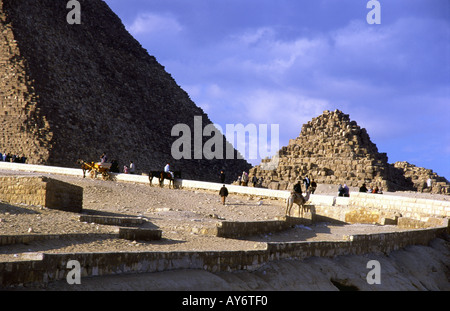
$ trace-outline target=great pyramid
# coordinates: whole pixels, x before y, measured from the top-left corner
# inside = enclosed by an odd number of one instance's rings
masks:
[[[165,70],[126,30],[118,16],[101,0],[79,0],[81,7],[81,24],[68,24],[67,0],[0,0],[0,26],[1,32],[0,58],[0,119],[1,125],[0,152],[25,155],[30,163],[76,167],[77,158],[96,162],[104,151],[110,158],[118,160],[121,167],[133,160],[138,171],[161,170],[169,161],[173,170],[181,170],[184,178],[218,181],[218,171],[224,169],[229,177],[234,177],[251,167],[244,159],[239,161],[236,150],[234,159],[173,159],[171,149],[174,141],[180,137],[170,135],[175,124],[185,124],[194,130],[194,117],[200,117],[204,127],[212,123],[203,110],[196,105]],[[223,148],[230,147],[225,139]],[[208,137],[202,137],[204,143]]]
[[[434,186],[432,192],[441,193],[448,193],[450,185],[446,179],[439,176],[431,170],[416,167],[405,162],[398,162],[394,164],[389,164],[387,154],[378,152],[378,148],[371,140],[366,130],[362,128],[346,114],[338,110],[333,111],[327,111],[303,125],[300,135],[295,139],[290,140],[289,145],[281,148],[275,158],[263,160],[261,164],[251,169],[249,175],[264,179],[263,186],[275,189],[291,189],[297,180],[301,180],[306,176],[321,184],[345,184],[349,186],[360,187],[363,183],[381,188],[387,191],[409,191],[424,190],[427,179],[431,178]],[[266,169],[271,162],[277,164],[275,169],[271,170]]]

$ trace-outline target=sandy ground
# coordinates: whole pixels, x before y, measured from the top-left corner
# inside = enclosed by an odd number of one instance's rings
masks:
[[[227,250],[265,249],[265,241],[341,240],[344,235],[363,233],[400,230],[394,226],[356,225],[347,225],[343,226],[320,223],[310,226],[301,226],[279,233],[247,237],[243,239],[227,239],[193,233],[191,228],[215,227],[221,220],[246,221],[272,220],[285,214],[285,200],[263,199],[258,197],[234,195],[229,196],[225,206],[221,204],[219,195],[210,191],[160,188],[142,184],[116,182],[57,175],[47,175],[53,178],[84,187],[83,214],[89,214],[111,216],[142,217],[148,221],[147,226],[161,229],[163,233],[163,240],[148,242],[121,240],[115,237],[118,227],[80,222],[77,214],[53,210],[38,206],[0,204],[0,235],[21,234],[76,234],[89,233],[89,236],[36,242],[25,245],[4,246],[0,248],[0,260],[20,260],[20,254],[26,252],[73,252],[118,251]]]
[[[81,186],[84,190],[83,213],[98,215],[142,217],[149,222],[147,226],[158,228],[163,232],[161,240],[148,242],[123,240],[116,237],[118,227],[80,222],[77,214],[53,210],[38,206],[13,205],[0,203],[0,235],[25,234],[90,234],[75,237],[35,242],[0,247],[0,261],[10,261],[21,260],[24,253],[33,252],[63,253],[72,252],[141,251],[224,250],[247,250],[262,249],[266,247],[265,242],[276,241],[339,240],[345,235],[394,231],[401,230],[394,226],[361,225],[333,225],[329,223],[320,223],[309,226],[300,226],[275,234],[266,234],[238,239],[227,239],[193,233],[191,229],[216,226],[221,220],[247,221],[271,220],[284,215],[285,209],[285,200],[270,199],[248,196],[230,195],[225,206],[221,204],[218,194],[208,191],[180,189],[169,189],[140,184],[78,178],[69,176],[38,174],[50,177]],[[324,185],[319,187],[317,193],[322,194],[334,194],[334,188]],[[414,195],[437,199],[448,199],[444,196],[407,193],[400,195]],[[0,174],[18,174],[14,172],[4,171]]]

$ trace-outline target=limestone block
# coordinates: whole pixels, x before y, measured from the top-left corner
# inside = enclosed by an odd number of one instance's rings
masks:
[[[83,188],[78,186],[57,180],[48,178],[44,178],[43,181],[47,183],[46,187],[46,191],[45,206],[52,209],[56,209],[71,212],[81,213],[83,204]]]
[[[145,241],[160,240],[162,235],[162,231],[158,229],[136,228],[128,228],[122,227],[120,228],[119,229],[119,238],[135,241],[139,241],[140,240]]]
[[[1,180],[3,187],[0,188],[0,199],[8,203],[17,204],[23,203],[22,204],[44,206],[50,208],[73,212],[81,212],[83,199],[83,188],[53,179],[45,177],[34,177],[30,178],[18,177],[3,177]]]
[[[377,210],[364,208],[359,208],[350,211],[345,214],[345,222],[350,223],[372,224],[381,223],[381,212]]]

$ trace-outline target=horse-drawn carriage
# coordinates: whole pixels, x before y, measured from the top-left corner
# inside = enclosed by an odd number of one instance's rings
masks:
[[[112,163],[90,162],[86,162],[82,160],[79,160],[79,165],[80,163],[83,171],[83,178],[87,177],[86,176],[86,171],[88,171],[91,178],[96,178],[98,174],[102,175],[103,180],[108,180],[111,178],[110,171],[112,164]]]

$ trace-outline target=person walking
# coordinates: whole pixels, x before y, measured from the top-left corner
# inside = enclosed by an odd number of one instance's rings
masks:
[[[228,190],[225,185],[223,185],[219,192],[219,196],[220,194],[222,204],[225,205],[226,198],[228,195]]]

